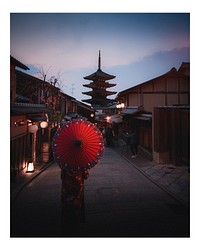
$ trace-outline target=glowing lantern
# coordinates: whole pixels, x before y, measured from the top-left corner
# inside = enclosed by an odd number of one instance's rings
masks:
[[[34,172],[34,167],[33,162],[29,163],[28,162],[27,171],[28,172]]]
[[[36,133],[38,129],[38,126],[34,124],[35,125],[32,125],[28,127],[28,131],[31,133]]]
[[[108,115],[106,118],[107,123],[110,123],[111,119],[110,115],[109,117]]]
[[[43,129],[48,127],[48,122],[47,121],[43,121],[40,123],[40,127],[43,128]]]

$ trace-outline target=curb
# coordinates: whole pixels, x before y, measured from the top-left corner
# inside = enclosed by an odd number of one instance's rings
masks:
[[[26,185],[27,185],[32,181],[44,171],[54,163],[54,161],[51,161],[47,163],[43,166],[42,166],[40,170],[36,173],[28,180],[20,185],[18,186],[20,187],[15,188],[15,189],[11,194],[11,201],[13,202],[16,198]]]
[[[170,191],[165,187],[157,182],[149,175],[148,175],[143,171],[135,164],[131,161],[125,156],[119,152],[115,149],[113,149],[115,152],[125,159],[132,165],[140,172],[146,177],[150,180],[160,188],[164,191],[168,193],[168,194],[182,205],[186,207],[187,208],[189,208],[189,203],[188,203],[184,201],[180,198],[175,195],[175,194]]]

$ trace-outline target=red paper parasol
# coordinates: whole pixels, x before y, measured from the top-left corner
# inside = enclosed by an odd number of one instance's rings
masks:
[[[102,155],[104,150],[104,142],[103,137],[99,129],[95,125],[88,121],[81,119],[74,119],[67,122],[60,128],[57,131],[53,138],[52,147],[54,158],[57,161],[61,168],[67,171],[77,173],[83,172],[87,169],[94,167],[98,162]]]

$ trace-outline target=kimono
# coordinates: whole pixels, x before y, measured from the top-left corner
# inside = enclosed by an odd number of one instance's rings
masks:
[[[75,225],[81,222],[84,222],[85,218],[84,209],[84,180],[87,179],[89,174],[87,170],[83,173],[77,173],[67,172],[63,170],[62,171],[61,175],[62,183],[62,190],[61,194],[62,194],[61,198],[62,202],[62,213],[61,217],[62,221],[62,225],[65,227],[71,224]]]

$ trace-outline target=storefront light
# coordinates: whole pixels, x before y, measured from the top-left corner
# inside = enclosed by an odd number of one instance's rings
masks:
[[[111,118],[112,117],[108,116],[106,118],[107,123],[110,123]]]
[[[120,103],[116,105],[117,110],[118,109],[121,109],[125,107],[125,104],[124,103]]]

